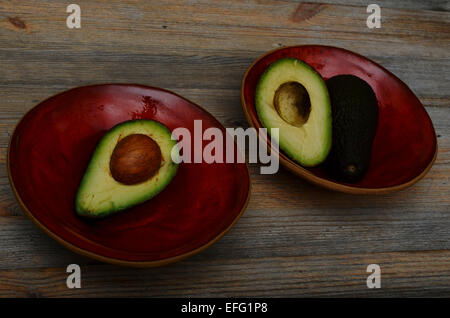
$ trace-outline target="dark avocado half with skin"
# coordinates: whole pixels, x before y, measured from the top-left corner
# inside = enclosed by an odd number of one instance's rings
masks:
[[[94,218],[105,217],[118,211],[126,209],[143,202],[155,196],[167,186],[176,174],[178,165],[172,161],[171,152],[177,141],[171,139],[171,132],[165,125],[153,120],[132,120],[117,125],[107,132],[99,142],[93,154],[89,164],[80,184],[75,201],[76,212],[81,216]]]
[[[369,168],[372,150],[373,141],[376,133],[378,121],[378,104],[376,96],[369,84],[357,77],[352,75],[339,75],[331,78],[326,81],[331,102],[332,112],[332,147],[329,155],[326,161],[326,166],[331,175],[338,180],[351,183],[359,181],[363,178]]]
[[[327,89],[324,79],[310,66],[297,58],[282,58],[272,63],[262,75],[256,87],[255,98],[256,109],[260,120],[263,126],[269,129],[279,128],[279,146],[289,157],[301,165],[309,167],[318,165],[326,159],[331,147],[331,107]]]

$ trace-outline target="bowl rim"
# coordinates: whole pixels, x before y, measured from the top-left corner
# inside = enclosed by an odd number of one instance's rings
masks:
[[[101,255],[91,251],[87,250],[67,241],[46,227],[28,208],[23,201],[15,185],[12,177],[11,168],[10,151],[13,138],[16,134],[18,126],[27,115],[38,106],[55,97],[73,90],[84,88],[91,88],[105,86],[112,86],[139,87],[152,89],[162,91],[176,96],[199,108],[199,109],[213,117],[219,124],[223,126],[215,117],[199,105],[184,97],[178,94],[166,89],[158,87],[133,83],[99,83],[101,84],[84,85],[70,88],[52,95],[36,104],[24,113],[16,123],[9,139],[7,154],[7,169],[9,181],[14,194],[20,206],[25,213],[32,221],[39,228],[46,234],[55,240],[61,245],[78,254],[102,262],[121,266],[141,268],[157,267],[180,261],[190,256],[197,254],[206,249],[214,244],[228,232],[238,221],[246,209],[250,200],[252,184],[251,177],[247,162],[244,161],[248,178],[248,186],[246,199],[240,211],[229,225],[222,231],[212,239],[203,245],[181,254],[166,258],[149,261],[130,261]]]
[[[351,194],[363,195],[368,194],[385,194],[399,191],[413,185],[428,173],[436,159],[438,151],[438,147],[437,138],[433,123],[428,113],[423,105],[419,100],[433,128],[435,143],[435,151],[433,157],[423,171],[412,179],[404,183],[392,186],[377,188],[357,187],[325,179],[314,174],[300,165],[288,158],[282,151],[278,151],[270,145],[269,139],[258,134],[258,138],[262,138],[262,141],[267,143],[270,150],[279,154],[280,162],[284,167],[294,174],[315,185],[331,190]],[[320,47],[326,49],[330,49],[343,51],[347,53],[369,61],[400,82],[415,95],[405,83],[394,74],[376,62],[362,55],[343,48],[333,46],[314,44],[306,44],[302,45],[283,46],[269,51],[261,55],[253,61],[251,65],[247,68],[242,78],[240,95],[241,99],[241,105],[246,118],[250,126],[258,129],[263,127],[257,118],[254,119],[250,113],[249,108],[246,102],[244,90],[248,75],[256,64],[268,56],[276,52],[281,50],[305,47]]]

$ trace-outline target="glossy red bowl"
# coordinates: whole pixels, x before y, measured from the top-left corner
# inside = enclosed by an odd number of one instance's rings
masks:
[[[29,111],[18,124],[11,138],[8,153],[8,166],[11,185],[23,209],[36,224],[57,241],[74,251],[101,261],[130,266],[156,266],[179,260],[200,251],[215,242],[231,228],[243,212],[248,202],[250,187],[249,173],[246,164],[240,163],[231,164],[181,163],[174,179],[161,193],[152,199],[127,211],[99,220],[86,220],[75,215],[74,200],[78,186],[95,147],[105,132],[118,123],[132,119],[154,119],[164,124],[172,130],[177,127],[185,127],[193,133],[193,123],[196,118],[202,120],[202,128],[217,127],[225,133],[225,129],[212,115],[193,103],[169,91],[145,86],[112,84],[89,86],[72,89],[47,99]]]
[[[339,182],[330,178],[320,166],[312,168],[305,168],[288,158],[284,153],[280,152],[280,163],[297,175],[317,185],[333,190],[356,194],[385,193],[403,189],[413,184],[426,174],[431,167],[436,157],[437,151],[437,141],[435,132],[430,118],[422,104],[405,83],[380,65],[362,56],[344,49],[334,47],[317,45],[306,45],[304,46],[284,47],[268,53],[258,58],[248,69],[243,77],[241,89],[241,100],[245,114],[250,125],[256,128],[262,127],[255,108],[255,89],[261,75],[271,63],[281,58],[290,57],[301,59],[317,70],[325,80],[340,74],[351,74],[359,77],[369,83],[377,96],[379,108],[379,119],[376,135],[373,146],[371,162],[369,170],[363,179],[357,183],[352,184]]]

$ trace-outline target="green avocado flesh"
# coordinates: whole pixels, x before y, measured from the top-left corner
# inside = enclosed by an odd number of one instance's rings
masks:
[[[327,84],[331,100],[333,120],[333,145],[326,163],[329,171],[335,178],[345,182],[356,182],[362,179],[369,168],[372,146],[376,132],[378,120],[378,104],[376,96],[369,84],[357,77],[352,75],[338,75],[327,80]]]
[[[107,132],[99,142],[93,154],[90,162],[80,184],[75,201],[76,210],[79,215],[89,217],[103,217],[118,211],[126,209],[143,202],[153,197],[163,190],[170,183],[177,171],[177,165],[172,161],[171,152],[177,141],[171,139],[171,131],[161,123],[151,120],[132,120],[117,125]],[[135,133],[144,138],[150,137],[159,146],[160,152],[157,171],[148,179],[135,184],[124,184],[115,180],[110,167],[111,158],[119,141]]]
[[[262,75],[257,85],[255,98],[256,110],[263,126],[269,129],[269,134],[271,128],[279,128],[279,145],[282,151],[295,161],[304,166],[316,166],[325,160],[331,148],[332,134],[332,125],[330,100],[325,82],[321,76],[311,66],[300,60],[293,58],[283,58],[271,64]]]

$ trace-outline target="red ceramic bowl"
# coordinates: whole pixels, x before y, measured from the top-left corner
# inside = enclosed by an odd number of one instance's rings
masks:
[[[290,159],[284,154],[280,152],[280,162],[292,172],[313,183],[330,189],[354,194],[385,193],[403,189],[413,184],[426,174],[431,167],[436,157],[437,151],[437,139],[431,120],[422,104],[410,89],[401,80],[378,64],[358,54],[335,47],[315,45],[286,47],[275,50],[260,57],[250,66],[243,77],[241,89],[241,98],[244,111],[248,121],[252,126],[258,128],[262,127],[257,115],[254,99],[256,86],[262,74],[271,63],[281,58],[294,57],[304,61],[316,69],[325,80],[338,74],[351,74],[359,77],[369,83],[377,96],[379,108],[379,121],[373,146],[371,162],[369,170],[363,179],[357,183],[351,184],[338,182],[330,178],[321,167],[305,168],[299,165]]]
[[[157,266],[178,260],[200,251],[215,242],[230,229],[243,212],[248,202],[250,186],[249,174],[246,164],[197,164],[181,163],[177,174],[170,184],[156,197],[134,208],[100,220],[85,220],[75,215],[74,201],[77,188],[96,145],[106,131],[118,123],[132,119],[154,119],[164,124],[172,130],[177,127],[185,127],[193,133],[193,120],[202,119],[203,129],[218,127],[225,133],[223,126],[211,115],[195,104],[173,93],[161,89],[137,85],[119,85],[115,84],[80,87],[61,93],[46,100],[29,111],[18,124],[11,138],[8,155],[8,166],[11,185],[21,205],[30,218],[49,235],[67,247],[79,253],[103,261],[128,266]]]

